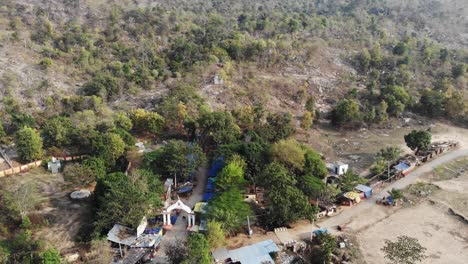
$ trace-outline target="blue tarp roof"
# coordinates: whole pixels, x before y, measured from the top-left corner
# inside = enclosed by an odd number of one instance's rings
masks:
[[[206,193],[204,193],[203,196],[202,201],[205,202],[211,199],[215,194],[216,193],[210,192]]]
[[[212,161],[211,166],[209,170],[208,175],[210,177],[216,177],[219,172],[221,171],[225,164],[224,163],[224,157],[218,157]]]
[[[402,162],[401,161],[398,165],[394,166],[395,169],[399,171],[404,171],[410,168],[410,166]]]
[[[318,229],[311,232],[316,235],[320,233],[329,233],[328,229],[324,228],[319,228],[321,229]]]
[[[180,193],[184,193],[192,191],[193,187],[194,186],[186,186],[181,188],[177,191]]]
[[[206,187],[206,191],[209,192],[213,191],[214,190],[214,186],[215,178],[208,178],[207,184]]]
[[[372,188],[368,186],[360,184],[356,186],[355,189],[362,192],[367,193],[372,191]]]

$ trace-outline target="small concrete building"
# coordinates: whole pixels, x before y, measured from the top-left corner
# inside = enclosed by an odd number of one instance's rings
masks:
[[[349,165],[339,161],[336,161],[333,165],[333,173],[335,173],[337,175],[342,175],[346,173],[348,171]]]
[[[56,160],[53,156],[52,161],[48,162],[48,170],[52,172],[54,174],[58,173],[62,166],[61,162],[60,160]]]

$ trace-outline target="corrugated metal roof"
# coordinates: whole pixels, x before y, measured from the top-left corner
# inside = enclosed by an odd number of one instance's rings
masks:
[[[223,261],[226,259],[230,258],[234,261],[238,261],[242,264],[247,264],[270,263],[275,263],[269,254],[274,252],[278,252],[279,250],[278,246],[271,240],[267,240],[255,244],[240,248],[232,250],[228,250],[225,248],[221,248],[214,251],[213,254],[214,258],[219,261]]]

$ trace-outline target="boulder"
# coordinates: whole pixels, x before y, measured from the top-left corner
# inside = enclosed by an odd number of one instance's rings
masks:
[[[83,190],[78,190],[71,193],[70,195],[71,199],[78,200],[89,198],[91,196],[91,192],[89,190],[81,189]]]

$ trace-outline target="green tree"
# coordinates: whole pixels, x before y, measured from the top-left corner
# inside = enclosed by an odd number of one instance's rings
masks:
[[[5,143],[6,141],[6,133],[3,126],[2,122],[0,120],[0,143]]]
[[[376,115],[375,120],[377,123],[381,123],[387,121],[388,119],[388,112],[387,114],[388,105],[386,101],[384,100],[382,100],[376,108]]]
[[[73,130],[73,126],[70,119],[65,117],[61,117],[59,116],[45,121],[42,127],[42,138],[43,136],[45,146],[49,147],[53,146],[60,147],[68,146],[71,142]]]
[[[118,134],[107,132],[102,136],[100,140],[100,144],[96,146],[98,155],[103,159],[107,167],[114,167],[116,160],[124,154],[126,145],[122,138]]]
[[[352,191],[358,184],[362,184],[366,182],[367,181],[363,178],[362,178],[357,174],[351,170],[348,170],[345,174],[341,175],[340,179],[340,183],[339,185],[342,191],[349,192],[347,191]]]
[[[154,184],[154,175],[147,173],[138,173],[128,176],[119,172],[108,174],[106,177],[98,179],[95,193],[97,201],[97,208],[95,228],[96,236],[106,231],[115,223],[119,223],[133,227],[137,227],[147,212],[160,206],[161,202],[159,197],[162,193],[160,181],[158,187]]]
[[[182,264],[212,264],[212,259],[210,253],[210,248],[207,240],[202,234],[198,233],[193,233],[188,236],[187,242],[187,256],[182,262]]]
[[[277,227],[301,219],[315,220],[316,214],[316,208],[311,206],[307,197],[298,189],[295,186],[297,182],[293,175],[283,166],[278,163],[274,162],[267,165],[259,177],[260,179],[260,185],[265,187],[267,189],[266,196],[269,201],[270,212],[264,217],[266,224],[270,227]]]
[[[53,248],[49,248],[49,249],[40,254],[41,262],[41,264],[60,264],[61,262],[60,253],[57,249]]]
[[[234,119],[230,112],[224,111],[218,111],[212,112],[203,110],[198,120],[199,127],[202,134],[206,143],[211,141],[217,144],[224,144],[231,143],[238,139],[240,135],[240,128],[235,124]]]
[[[304,194],[313,199],[316,199],[320,197],[322,193],[326,191],[326,186],[322,179],[312,175],[305,175],[299,179],[298,182],[298,187],[302,190]]]
[[[431,136],[430,132],[422,130],[412,130],[410,133],[404,136],[405,141],[407,146],[416,153],[421,150],[427,150],[431,143]]]
[[[359,68],[362,72],[366,72],[369,68],[371,61],[372,58],[370,53],[369,53],[368,49],[363,49],[358,56],[358,64]]]
[[[332,258],[333,252],[337,245],[337,243],[336,238],[332,235],[328,233],[324,232],[320,232],[313,238],[320,247],[313,255],[312,258],[312,263],[328,263],[326,264],[332,263]]]
[[[412,101],[410,96],[404,87],[394,85],[390,85],[383,88],[381,92],[381,96],[383,100],[385,100],[388,104],[388,113],[394,116],[399,116],[405,109],[407,105]]]
[[[248,204],[243,201],[243,196],[237,188],[232,188],[224,192],[218,193],[208,204],[207,213],[208,219],[222,223],[223,230],[227,233],[233,232],[242,226],[246,220],[248,215],[249,217],[252,213],[252,212]]]
[[[332,122],[335,126],[342,127],[350,125],[352,126],[361,121],[361,115],[359,109],[359,105],[357,101],[353,99],[345,99],[341,100],[332,112]]]
[[[85,186],[91,183],[96,181],[97,179],[105,177],[106,171],[105,163],[102,159],[94,157],[89,157],[82,162],[82,164],[77,164],[67,165],[64,170],[63,175],[64,173],[64,179],[72,184],[77,187],[81,186]]]
[[[133,125],[132,121],[128,115],[125,113],[119,112],[114,115],[114,123],[117,128],[120,128],[126,131],[130,131],[133,127]]]
[[[259,135],[264,139],[270,142],[276,142],[282,139],[285,139],[292,135],[295,131],[294,127],[292,123],[292,115],[289,113],[274,113],[268,115],[266,119],[266,123],[260,125],[257,129]]]
[[[168,143],[156,151],[145,154],[145,159],[147,163],[154,172],[165,177],[177,177],[177,181],[180,182],[189,180],[190,173],[196,170],[205,160],[205,156],[202,150],[198,144],[192,144],[179,140],[170,140]]]
[[[381,158],[387,162],[387,173],[388,173],[387,177],[390,178],[390,163],[392,162],[399,157],[401,153],[401,149],[398,147],[393,147],[389,146],[382,149],[381,149],[377,155],[377,156]]]
[[[452,75],[455,80],[457,78],[464,75],[467,70],[468,67],[467,64],[463,63],[461,63],[454,66],[453,65],[452,71]]]
[[[386,259],[395,264],[413,264],[417,262],[421,262],[423,260],[427,257],[425,253],[427,249],[421,245],[417,239],[412,237],[404,236],[399,236],[395,242],[389,240],[385,240],[385,246],[381,248],[384,254]]]
[[[385,161],[382,157],[377,156],[370,170],[373,175],[378,175],[383,173],[387,167],[387,163]]]
[[[395,199],[400,199],[404,197],[404,193],[400,190],[393,188],[389,191],[388,190],[388,194],[394,198]]]
[[[462,93],[460,92],[456,92],[451,95],[451,96],[447,98],[445,107],[446,113],[449,117],[454,118],[456,118],[462,116],[466,113],[467,109],[467,103],[464,98]]]
[[[328,172],[328,171],[324,162],[320,154],[310,148],[306,147],[302,147],[305,149],[304,158],[304,174],[307,174],[312,175],[321,179],[325,178],[327,176]]]
[[[216,186],[222,190],[227,190],[234,187],[240,187],[247,182],[245,181],[244,176],[244,169],[240,161],[232,161],[227,164],[222,170],[219,174],[216,180]]]
[[[164,118],[157,113],[144,110],[145,109],[136,109],[130,113],[130,118],[133,124],[135,129],[140,132],[144,132],[148,133],[157,134],[161,131],[164,126],[165,122]]]
[[[83,85],[82,89],[85,95],[90,96],[95,95],[104,98],[109,98],[116,95],[120,92],[120,87],[116,78],[106,73],[97,73],[93,79]]]
[[[223,246],[226,244],[226,240],[224,232],[222,228],[222,224],[220,222],[212,221],[208,221],[207,226],[207,233],[206,235],[208,243],[209,244],[211,249],[215,249]]]
[[[316,102],[315,97],[311,96],[310,95],[305,104],[305,109],[310,112],[313,113],[315,113],[315,104]]]
[[[312,207],[307,197],[297,188],[289,185],[283,188],[272,185],[270,189],[266,192],[266,196],[270,203],[268,213],[266,219],[270,228],[283,226],[301,219],[306,219],[310,221],[315,220],[317,211],[318,211],[316,207]]]
[[[305,111],[304,116],[302,118],[301,123],[301,127],[304,129],[308,129],[312,126],[313,120],[312,113],[308,111]]]
[[[273,160],[280,162],[289,168],[297,170],[302,171],[304,167],[304,151],[296,140],[293,139],[281,140],[271,146],[271,155]]]
[[[426,89],[422,94],[419,103],[420,112],[431,117],[438,117],[443,115],[444,114],[445,106],[445,100],[446,100],[445,96],[442,92],[429,90],[430,89]]]
[[[398,43],[398,44],[394,46],[393,50],[393,54],[398,55],[404,55],[408,52],[409,48],[408,47],[405,43],[401,42]]]
[[[18,131],[16,135],[16,145],[18,153],[20,160],[24,162],[28,162],[40,159],[43,157],[43,143],[42,139],[38,133],[33,129],[29,127],[24,127]]]

